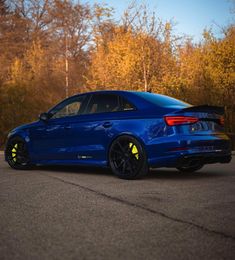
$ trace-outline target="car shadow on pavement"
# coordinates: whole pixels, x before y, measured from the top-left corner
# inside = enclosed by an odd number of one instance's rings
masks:
[[[112,173],[110,169],[108,168],[96,167],[82,166],[78,166],[72,165],[74,166],[68,165],[70,166],[60,165],[61,166],[55,165],[57,166],[36,166],[34,169],[36,170],[48,172],[64,173],[77,174],[91,174],[107,175],[112,175]]]
[[[151,169],[147,175],[142,179],[167,179],[182,180],[182,179],[186,180],[195,179],[225,177],[226,175],[225,173],[211,172],[213,171],[208,172],[204,169],[203,171],[203,169],[197,172],[191,173],[187,173],[179,172],[178,170],[174,169],[160,168],[156,168],[158,169]],[[106,176],[115,177],[112,172],[109,168],[94,167],[80,166],[39,166],[35,167],[35,170],[57,173],[67,174],[65,173],[74,174],[80,174],[97,175],[101,175]]]
[[[169,179],[180,180],[185,179],[183,180],[189,179],[187,180],[196,179],[202,179],[223,177],[227,175],[223,173],[213,172],[212,171],[208,172],[205,170],[203,170],[203,169],[197,172],[185,173],[187,172],[179,172],[179,171],[175,169],[170,170],[168,169],[164,169],[158,168],[160,169],[152,169],[145,178],[148,179]]]

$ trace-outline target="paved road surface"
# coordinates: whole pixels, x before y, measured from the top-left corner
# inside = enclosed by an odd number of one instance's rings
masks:
[[[207,166],[197,173],[193,174],[179,174],[176,170],[160,169],[151,172],[145,179],[136,181],[127,181],[116,178],[107,170],[88,169],[77,167],[56,167],[38,168],[32,171],[16,171],[9,168],[0,154],[0,259],[86,259],[222,259],[234,259],[235,255],[235,155],[231,164],[222,165],[218,164]]]

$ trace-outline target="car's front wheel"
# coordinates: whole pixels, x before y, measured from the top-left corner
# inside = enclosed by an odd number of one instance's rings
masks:
[[[109,152],[109,163],[112,170],[114,174],[120,178],[125,179],[137,179],[142,177],[147,174],[148,170],[147,157],[144,148],[138,140],[131,136],[126,135],[122,135],[112,142]]]
[[[15,138],[10,139],[7,144],[6,150],[5,151],[6,155],[6,159],[8,163],[12,168],[22,170],[29,169],[31,165],[30,163],[29,156],[25,141],[23,139],[19,137],[15,137]]]

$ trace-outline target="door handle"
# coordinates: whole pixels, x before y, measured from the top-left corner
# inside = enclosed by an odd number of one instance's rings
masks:
[[[110,122],[105,122],[103,125],[104,128],[108,128],[112,126],[112,123]]]

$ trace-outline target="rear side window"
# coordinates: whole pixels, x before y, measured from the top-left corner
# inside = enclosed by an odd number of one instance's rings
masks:
[[[86,111],[86,113],[90,114],[95,113],[96,113],[115,112],[120,110],[119,102],[119,98],[117,95],[109,94],[94,94],[91,98],[88,107]]]
[[[85,113],[87,114],[100,113],[110,112],[125,111],[136,110],[136,107],[133,105],[127,100],[125,98],[115,94],[93,94],[91,98]]]

